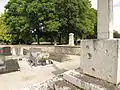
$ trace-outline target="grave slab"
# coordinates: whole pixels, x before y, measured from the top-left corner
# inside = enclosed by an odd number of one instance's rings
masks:
[[[119,85],[115,85],[107,82],[98,78],[95,78],[85,74],[78,72],[75,70],[72,70],[68,71],[64,73],[63,74],[63,79],[64,79],[74,85],[80,88],[82,89],[80,90],[120,90],[120,89]]]

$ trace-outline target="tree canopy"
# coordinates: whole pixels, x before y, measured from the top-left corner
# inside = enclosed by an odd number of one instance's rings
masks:
[[[120,38],[120,33],[119,32],[114,30],[114,35],[113,33],[114,38]]]
[[[12,35],[8,34],[9,28],[10,30],[9,26],[6,25],[4,21],[4,17],[5,16],[1,15],[0,20],[0,41],[6,43],[10,43],[11,41],[11,36]]]
[[[32,41],[33,37],[35,38],[39,45],[39,41],[40,37],[45,37],[53,39],[55,41],[59,39],[60,43],[61,41],[61,39],[67,41],[69,33],[74,33],[76,37],[76,38],[80,38],[83,39],[89,37],[91,37],[95,32],[96,16],[96,10],[92,8],[91,7],[91,2],[88,0],[10,0],[6,6],[5,7],[5,13],[4,13],[6,25],[8,25],[10,28],[9,33],[11,36],[11,40],[14,44],[14,42],[18,43],[22,43],[22,42],[26,43],[29,41],[33,42]]]

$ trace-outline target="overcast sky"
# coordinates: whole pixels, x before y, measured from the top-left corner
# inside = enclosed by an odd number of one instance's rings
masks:
[[[114,28],[115,30],[119,30],[120,33],[120,0],[113,0],[114,4]],[[91,0],[92,6],[92,7],[97,9],[97,0]]]
[[[116,30],[120,30],[120,0],[113,0],[114,2],[114,29]],[[5,4],[8,4],[6,3],[10,0],[0,0],[0,13],[3,13],[4,12],[4,8]],[[97,9],[97,0],[91,0],[92,6],[93,7]]]

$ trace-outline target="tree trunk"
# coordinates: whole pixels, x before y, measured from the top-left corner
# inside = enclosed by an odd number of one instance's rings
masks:
[[[53,45],[53,38],[51,36],[51,45]]]
[[[40,44],[39,39],[39,34],[37,34],[37,44],[39,45]]]
[[[57,44],[56,38],[54,37],[53,36],[54,42],[55,47]]]
[[[62,37],[60,33],[59,41],[59,45],[61,45],[61,39]]]

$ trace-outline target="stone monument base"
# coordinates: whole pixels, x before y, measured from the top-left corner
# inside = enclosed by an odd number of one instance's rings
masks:
[[[118,84],[120,81],[120,40],[118,39],[97,39],[95,40],[82,40],[81,43],[81,57],[80,66],[84,73],[94,77],[99,78],[103,80],[107,81],[114,84]]]
[[[80,73],[74,70],[72,70],[65,72],[63,75],[63,79],[64,79],[74,85],[82,89],[79,90],[120,90],[120,89],[119,85],[115,85],[104,80],[103,80],[96,78],[90,76],[82,73]]]

